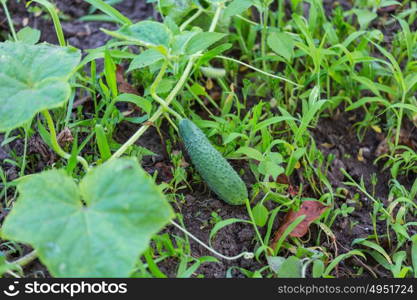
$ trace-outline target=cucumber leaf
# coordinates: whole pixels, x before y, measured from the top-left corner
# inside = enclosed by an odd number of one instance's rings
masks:
[[[70,86],[67,82],[70,76],[77,66],[81,58],[80,51],[69,47],[62,47],[45,44],[32,45],[24,42],[5,42],[0,44],[0,132],[8,131],[16,128],[31,120],[37,113],[43,110],[50,109],[62,106],[69,98],[71,90]]]
[[[35,248],[41,261],[45,264],[54,277],[127,277],[133,270],[138,257],[148,246],[150,238],[160,230],[173,217],[173,212],[169,204],[144,170],[140,168],[136,160],[124,158],[106,162],[90,171],[78,184],[62,170],[55,169],[26,177],[20,181],[17,187],[20,195],[11,212],[5,219],[2,230],[2,238],[30,244]]]

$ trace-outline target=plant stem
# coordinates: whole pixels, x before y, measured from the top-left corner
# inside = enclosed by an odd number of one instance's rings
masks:
[[[279,0],[278,3],[278,28],[282,30],[283,25],[284,11],[284,0]]]
[[[160,70],[150,89],[152,98],[162,106],[164,110],[170,113],[175,116],[178,120],[181,120],[182,118],[177,112],[170,108],[164,100],[156,93],[156,89],[166,71],[168,65],[168,61],[165,61]],[[169,122],[170,121],[169,116],[166,116]]]
[[[247,200],[245,202],[247,211],[254,229],[259,241],[263,247],[265,245],[262,238],[260,233],[255,222],[255,221],[251,208],[250,204],[249,199],[245,199]]]
[[[298,87],[300,87],[302,86],[290,80],[280,76],[274,75],[257,68],[238,60],[228,57],[220,55],[219,55],[215,57],[218,58],[227,60],[240,64],[251,69],[267,76],[285,81],[294,85]]]
[[[204,10],[201,8],[199,8],[197,12],[184,22],[183,22],[179,28],[181,32],[182,31],[186,29],[185,28],[201,14]]]
[[[18,41],[17,35],[14,26],[13,21],[10,16],[8,8],[6,4],[6,1],[2,1],[2,0],[0,2],[1,2],[6,16],[9,26],[12,36],[15,41]]]
[[[262,26],[261,37],[261,54],[262,58],[264,58],[266,57],[266,42],[267,28],[266,24],[268,20],[268,8],[265,4],[261,17]],[[264,59],[262,61],[262,66],[264,71],[267,71],[267,67],[266,60]]]
[[[251,252],[243,252],[237,255],[232,257],[226,256],[218,252],[201,241],[185,229],[179,225],[175,222],[171,220],[171,224],[173,225],[184,233],[202,246],[214,254],[225,260],[235,260],[240,258],[243,257],[246,259],[252,259],[255,255]]]
[[[34,250],[24,256],[12,262],[14,264],[16,264],[22,267],[28,264],[37,258],[38,256],[36,252],[36,250]]]
[[[400,135],[402,122],[403,115],[404,111],[403,106],[401,106],[399,112],[398,118],[396,131],[395,136],[395,148],[398,146],[399,142]],[[405,102],[406,94],[404,91],[402,94],[401,104],[404,104]],[[395,152],[395,149],[392,151]]]
[[[24,147],[23,158],[22,165],[20,171],[20,176],[24,176],[25,169],[26,167],[26,159],[27,161],[26,155],[27,157],[28,140],[29,130],[31,126],[30,125],[32,124],[27,124],[24,128],[25,135],[24,140]]]
[[[220,17],[221,12],[224,7],[224,3],[222,2],[220,3],[219,3],[216,9],[216,11],[210,26],[209,28],[209,32],[213,32],[215,29],[217,25],[218,21]],[[201,52],[200,50],[199,54]]]
[[[59,144],[57,140],[57,136],[54,123],[52,118],[48,110],[43,110],[42,113],[47,123],[48,129],[49,127],[51,141],[51,145],[54,151],[60,156],[66,159],[70,159],[71,155],[63,150]],[[89,166],[87,161],[83,158],[81,156],[77,156],[77,160],[81,163],[85,170],[87,171],[89,170]]]
[[[201,55],[202,51],[200,51],[195,54],[191,56],[179,80],[175,86],[171,91],[164,102],[165,104],[160,106],[151,118],[130,137],[110,158],[110,160],[120,157],[130,146],[134,144],[153,123],[162,115],[164,111],[170,104],[174,99],[181,89],[186,82],[197,58]],[[221,13],[221,11],[225,4],[220,3],[217,8],[208,32],[213,32],[215,29]]]
[[[249,19],[244,17],[241,15],[238,15],[234,16],[254,26],[260,26],[260,24]]]

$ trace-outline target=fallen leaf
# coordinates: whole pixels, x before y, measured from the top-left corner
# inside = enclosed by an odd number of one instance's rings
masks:
[[[395,12],[398,7],[399,9],[400,5],[396,4],[392,5],[390,5],[383,7],[379,8],[378,11],[378,12],[382,13],[386,13]]]
[[[365,160],[363,156],[363,148],[360,148],[357,156],[357,160],[363,162]]]
[[[284,184],[288,184],[290,183],[289,180],[288,176],[284,174],[280,174],[277,178],[276,181],[277,183]]]
[[[380,127],[376,125],[373,125],[371,126],[373,130],[377,133],[382,133],[382,131]]]
[[[308,231],[310,224],[319,218],[325,211],[328,207],[320,202],[311,200],[309,200],[302,202],[300,208],[297,212],[290,210],[286,215],[283,223],[276,232],[272,241],[271,246],[272,249],[275,249],[277,243],[285,231],[294,221],[296,219],[300,216],[304,215],[306,216],[302,222],[297,225],[289,235],[289,236],[294,237],[301,237],[305,235]]]
[[[158,174],[160,178],[163,182],[168,182],[172,180],[173,178],[172,170],[172,166],[171,165],[164,162],[159,162],[155,164],[155,170],[158,171]]]
[[[299,190],[298,187],[292,186],[294,185],[289,185],[288,190],[289,195],[293,197],[299,194]]]
[[[124,69],[121,65],[117,65],[116,70],[116,79],[118,87],[119,93],[128,93],[132,94],[139,95],[138,91],[130,84],[127,81],[124,76]]]
[[[321,146],[327,149],[330,149],[334,147],[335,145],[328,143],[322,143]]]
[[[41,157],[43,161],[47,163],[47,165],[52,165],[50,164],[54,163],[57,158],[55,154],[48,146],[39,135],[33,135],[29,140],[28,146],[29,152],[30,153],[40,154]]]
[[[63,147],[67,144],[71,143],[75,140],[74,139],[71,132],[68,127],[66,127],[58,134],[57,138],[59,145]]]

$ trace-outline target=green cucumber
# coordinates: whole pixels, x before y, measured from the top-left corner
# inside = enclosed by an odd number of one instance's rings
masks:
[[[179,129],[180,135],[183,140],[187,152],[190,157],[193,164],[198,172],[213,192],[220,198],[229,204],[234,205],[242,205],[248,197],[247,187],[240,177],[227,161],[211,144],[203,132],[191,121],[187,119],[182,119],[179,123]]]

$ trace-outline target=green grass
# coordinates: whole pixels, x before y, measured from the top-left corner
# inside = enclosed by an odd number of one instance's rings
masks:
[[[415,145],[411,142],[417,114],[416,101],[417,82],[415,2],[406,0],[391,14],[382,14],[379,9],[385,6],[387,1],[354,1],[350,11],[337,6],[328,11],[319,0],[290,2],[234,0],[225,2],[206,1],[200,6],[191,1],[182,10],[163,0],[153,5],[162,12],[164,23],[150,23],[152,35],[104,31],[113,37],[104,47],[89,50],[70,81],[74,92],[64,107],[46,111],[26,126],[6,133],[2,146],[11,145],[17,140],[23,141],[24,153],[13,148],[0,169],[2,210],[8,213],[17,197],[14,182],[7,177],[6,170],[13,164],[21,176],[38,172],[39,154],[28,152],[28,142],[37,135],[61,157],[54,162],[53,168],[64,168],[68,174],[78,180],[92,167],[122,156],[134,156],[140,162],[155,153],[136,143],[153,127],[161,138],[168,154],[168,168],[173,176],[162,183],[156,171],[152,177],[176,211],[176,222],[187,229],[182,210],[188,195],[201,196],[205,199],[214,197],[193,167],[187,163],[177,128],[179,119],[187,117],[203,130],[215,148],[234,165],[239,175],[245,178],[250,194],[245,206],[245,218],[222,218],[218,211],[213,211],[210,218],[202,223],[210,239],[201,241],[214,249],[216,235],[227,227],[237,223],[247,224],[254,234],[249,248],[255,262],[250,270],[241,268],[238,260],[229,261],[224,277],[232,277],[239,273],[246,277],[358,277],[365,276],[416,277],[417,177],[417,157]],[[203,277],[199,268],[202,264],[225,264],[216,252],[200,257],[192,251],[190,235],[170,231],[152,236],[152,244],[137,261],[132,277]],[[355,121],[351,129],[358,145],[370,135],[380,135],[386,143],[386,152],[362,164],[376,166],[378,173],[389,174],[382,179],[375,174],[368,178],[360,178],[341,168],[342,183],[336,184],[332,176],[335,159],[361,161],[361,154],[342,153],[339,158],[325,152],[314,133],[328,119],[339,115]],[[274,233],[288,211],[299,209],[304,200],[316,200],[330,207],[310,227],[308,234],[302,238],[290,237],[291,230],[303,219],[298,219],[285,231],[277,249],[270,249]],[[98,12],[97,20],[110,19],[126,28],[136,24],[102,1],[92,1],[91,13]],[[139,91],[139,95],[130,95],[118,85],[116,65],[130,65],[130,70],[122,75]],[[21,246],[13,241],[0,240],[0,250],[7,255],[24,256]],[[61,46],[66,45],[57,14],[45,1],[34,1],[45,5],[52,17]],[[351,232],[355,227],[368,228],[349,241],[341,240],[340,223]],[[122,123],[132,123],[135,129],[125,142],[117,138]],[[67,127],[74,138],[69,144],[59,144],[55,136]],[[5,270],[7,276],[28,276],[24,269]],[[173,274],[165,274],[160,266],[174,262]],[[89,102],[72,110],[73,102],[85,96]],[[132,114],[118,108],[127,104],[137,110]],[[97,69],[96,59],[104,59],[104,70]],[[352,140],[342,141],[346,149],[353,149]],[[383,195],[375,191],[381,184],[388,191]],[[12,25],[9,39],[19,39]],[[302,6],[310,2],[310,9],[305,16]],[[164,42],[166,31],[171,39],[170,45]],[[279,181],[281,177],[289,178],[289,183]],[[393,25],[394,30],[384,30]]]

